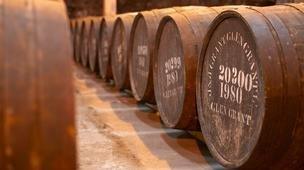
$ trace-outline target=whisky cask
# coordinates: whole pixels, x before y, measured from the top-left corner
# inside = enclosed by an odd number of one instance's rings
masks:
[[[74,40],[73,46],[74,54],[75,61],[79,63],[81,62],[81,55],[80,55],[81,53],[80,48],[81,50],[80,45],[80,34],[81,30],[80,32],[81,24],[82,20],[80,19],[75,19],[75,25],[73,34]]]
[[[142,102],[147,102],[152,104],[156,104],[154,92],[153,71],[153,51],[155,43],[156,32],[160,22],[163,17],[171,13],[195,10],[202,8],[198,6],[184,6],[182,7],[175,7],[171,8],[159,9],[148,11],[140,12],[135,18],[132,27],[130,41],[129,65],[129,69],[131,88],[134,96],[137,101]]]
[[[80,35],[80,42],[79,46],[80,54],[81,64],[85,67],[89,67],[89,33],[91,21],[92,18],[90,17],[85,17],[87,18],[83,18],[81,22]]]
[[[130,43],[129,64],[129,69],[131,88],[134,96],[137,101],[150,103],[155,104],[155,98],[154,93],[152,64],[153,56],[153,52],[155,41],[156,34],[160,21],[165,15],[176,12],[175,8],[168,8],[164,9],[147,11],[142,12],[137,15],[134,20],[131,31]]]
[[[93,17],[91,20],[89,28],[88,47],[89,65],[90,70],[97,73],[99,70],[98,60],[97,58],[98,54],[99,38],[100,26],[101,18],[99,17]]]
[[[304,138],[303,134],[304,124],[304,105],[303,101],[304,87],[303,77],[304,35],[304,11],[303,4],[290,4],[270,7],[246,7],[224,12],[218,16],[211,25],[206,37],[203,41],[203,46],[199,61],[197,76],[197,102],[199,119],[204,138],[211,153],[222,165],[231,168],[256,169],[302,169],[304,165]]]
[[[73,86],[72,73],[72,45],[70,39],[69,23],[66,12],[64,2],[60,1],[20,0],[10,0],[8,1],[3,1],[0,5],[0,82],[0,169],[76,169],[76,150],[75,139]]]
[[[110,63],[111,63],[110,51],[112,35],[114,24],[116,18],[112,16],[107,16],[109,17],[103,17],[101,22],[99,36],[98,55],[99,73],[102,78],[106,80],[114,79],[113,78],[113,77],[111,65]]]
[[[131,30],[131,27],[134,19],[136,15],[136,13],[126,13],[128,14],[123,14],[117,17],[114,24],[112,39],[111,44],[111,66],[114,80],[116,88],[120,89],[121,90],[126,89],[130,89],[129,75],[128,68],[128,62],[129,42]]]
[[[75,55],[74,46],[75,38],[74,34],[75,36],[75,24],[76,24],[75,20],[70,20],[70,32],[71,36],[69,37],[71,37],[71,41],[73,46],[73,59],[76,60]]]
[[[162,19],[159,26],[156,37],[153,64],[153,73],[154,87],[157,106],[163,123],[168,127],[173,128],[193,130],[198,130],[199,126],[196,109],[196,103],[195,92],[196,88],[195,84],[196,80],[196,71],[200,49],[202,40],[205,36],[208,28],[210,24],[217,15],[217,11],[211,8],[205,7],[196,7],[191,10],[187,10],[176,13],[170,14]]]

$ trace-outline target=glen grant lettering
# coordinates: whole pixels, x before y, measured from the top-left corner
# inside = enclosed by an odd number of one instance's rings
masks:
[[[236,31],[237,32],[228,32],[222,35],[214,45],[213,50],[209,59],[208,70],[207,74],[208,80],[208,86],[207,90],[209,98],[209,109],[214,113],[231,118],[237,122],[245,125],[250,126],[252,119],[252,109],[257,108],[258,80],[257,67],[252,47],[246,41],[241,33]],[[238,55],[241,57],[233,56],[226,56],[233,54],[227,52],[231,46],[237,46],[243,55]],[[246,108],[243,106],[244,102],[244,97],[246,97],[246,103],[251,103]],[[230,61],[234,60],[234,62]]]
[[[230,118],[246,125],[249,126],[250,124],[251,119],[252,119],[250,114],[246,114],[241,112],[234,109],[228,108],[224,105],[223,104],[215,103],[211,102],[210,106],[209,106],[212,111],[215,112],[224,116],[228,116]]]

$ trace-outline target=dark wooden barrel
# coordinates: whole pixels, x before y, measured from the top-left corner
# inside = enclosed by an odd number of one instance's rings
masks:
[[[80,40],[81,26],[82,20],[80,19],[75,19],[75,26],[73,34],[74,36],[74,41],[73,45],[74,49],[74,53],[75,61],[80,63],[81,61],[81,55]]]
[[[304,106],[303,102],[304,86],[303,78],[304,72],[303,66],[304,48],[304,4],[294,5],[266,7],[262,8],[242,8],[220,14],[212,24],[204,41],[203,49],[199,61],[199,67],[197,75],[197,98],[198,112],[201,128],[206,142],[213,156],[223,165],[230,168],[257,169],[304,169],[304,137],[303,133],[304,125]]]
[[[76,169],[76,148],[75,141],[73,83],[72,74],[72,47],[70,39],[70,35],[69,24],[64,3],[63,1],[19,0],[3,1],[0,6],[0,71],[0,101],[1,105],[0,110],[0,169]]]
[[[80,29],[80,43],[79,41],[80,56],[81,62],[84,67],[89,67],[89,32],[92,18],[91,17],[87,17],[82,19]]]
[[[136,13],[126,13],[126,14],[119,15],[115,21],[113,31],[111,45],[111,64],[113,76],[116,88],[121,89],[119,90],[126,89],[130,89],[129,75],[128,68],[128,60],[127,55],[129,48],[129,38],[130,40],[131,27],[134,19],[136,15]]]
[[[70,21],[71,25],[71,36],[72,34],[71,38],[73,47],[73,57],[74,61],[77,61],[77,57],[76,59],[77,53],[76,55],[77,50],[76,45],[77,47],[76,43],[77,45],[76,39],[77,33],[78,29],[77,31],[78,24],[77,20],[74,19]]]
[[[167,15],[171,13],[180,12],[184,11],[191,10],[199,9],[201,7],[195,6],[185,6],[183,7],[175,7],[171,8],[159,9],[149,11],[145,11],[138,14],[135,18],[132,27],[130,41],[129,65],[129,69],[131,88],[134,96],[137,101],[143,102],[147,102],[152,104],[156,104],[154,92],[153,71],[153,67],[152,63],[153,59],[153,52],[155,40],[157,29],[162,18]]]
[[[162,17],[168,14],[176,12],[175,8],[168,8],[164,9],[140,12],[138,15],[137,14],[134,20],[131,31],[130,43],[129,64],[129,70],[130,80],[132,92],[136,100],[142,102],[146,102],[150,103],[155,104],[155,98],[154,93],[152,64],[153,56],[153,52],[155,41],[156,34],[160,21]]]
[[[111,40],[114,24],[116,17],[110,16],[107,17],[103,17],[100,27],[99,38],[98,53],[99,73],[102,78],[106,80],[113,79],[112,68],[111,69],[110,58],[111,60],[110,53]]]
[[[101,17],[93,17],[91,20],[89,31],[88,45],[89,51],[88,50],[89,56],[89,67],[92,72],[96,72],[96,74],[99,70],[99,67],[97,57],[98,55],[99,37]]]
[[[70,22],[70,31],[71,35],[70,38],[71,36],[71,41],[73,45],[73,58],[75,61],[74,48],[74,39],[75,25],[75,20],[71,19]]]
[[[196,7],[191,10],[182,11],[178,13],[171,14],[163,18],[157,31],[156,44],[154,52],[153,67],[154,87],[157,106],[162,120],[167,127],[173,128],[195,130],[199,129],[199,125],[196,112],[195,85],[197,62],[202,40],[204,37],[210,24],[217,15],[216,10],[206,7]]]

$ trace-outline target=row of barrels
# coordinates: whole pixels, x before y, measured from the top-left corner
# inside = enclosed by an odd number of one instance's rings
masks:
[[[201,7],[193,6],[151,10],[137,13],[129,13],[111,17],[91,18],[81,18],[71,22],[74,39],[74,54],[75,60],[107,80],[114,79],[115,86],[119,89],[131,89],[135,99],[140,102],[156,103],[162,120],[166,127],[190,130],[201,130],[207,145],[215,159],[224,166],[230,168],[259,169],[304,169],[304,69],[303,65],[304,49],[304,3],[279,5],[268,7],[236,6],[208,7]]]
[[[76,143],[74,119],[74,95],[72,73],[72,45],[70,39],[71,35],[69,25],[66,9],[63,1],[34,0],[6,0],[0,2],[0,118],[0,170],[7,170],[17,169],[28,170],[37,169],[54,170],[76,169]]]

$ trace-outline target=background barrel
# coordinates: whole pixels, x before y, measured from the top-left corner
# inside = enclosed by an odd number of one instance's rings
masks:
[[[70,20],[70,25],[71,37],[71,41],[73,45],[73,55],[73,59],[76,60],[75,55],[75,51],[74,50],[75,50],[74,46],[75,48],[74,44],[75,40],[75,35],[74,37],[75,33],[75,22],[76,24],[75,20]]]
[[[150,103],[155,104],[155,97],[154,93],[152,64],[153,56],[153,52],[156,34],[160,21],[162,17],[168,14],[176,12],[175,8],[168,8],[164,9],[147,11],[142,12],[137,15],[134,20],[131,31],[130,43],[129,64],[129,69],[131,88],[134,96],[137,101],[141,101]]]
[[[0,51],[0,75],[0,98],[1,102],[0,113],[0,169],[76,169],[76,152],[75,139],[73,85],[72,76],[72,48],[70,40],[70,32],[64,4],[60,1],[22,0],[11,0],[2,2],[0,6],[0,44],[1,42]]]
[[[111,59],[110,55],[111,43],[112,35],[114,24],[116,17],[111,16],[109,17],[103,17],[101,23],[100,28],[99,37],[98,54],[99,72],[101,77],[106,80],[113,79],[113,77],[111,65]]]
[[[157,34],[156,41],[156,45],[154,53],[153,70],[155,94],[158,108],[162,120],[167,127],[174,128],[195,130],[199,129],[199,125],[196,112],[195,87],[196,72],[198,57],[200,51],[201,41],[204,37],[210,24],[217,15],[216,11],[207,7],[196,7],[191,10],[182,11],[178,13],[169,14],[168,16],[162,19]]]
[[[91,20],[90,27],[88,44],[89,52],[88,50],[89,56],[89,66],[91,71],[93,72],[97,72],[99,71],[99,67],[97,58],[98,54],[98,50],[97,50],[99,43],[99,33],[100,27],[101,17],[93,17]]]
[[[127,54],[129,50],[129,42],[131,30],[131,27],[134,19],[136,15],[136,13],[129,13],[118,16],[117,18],[114,25],[112,38],[111,45],[111,64],[115,86],[119,89],[130,89],[130,86],[128,70],[128,56]]]
[[[81,62],[84,67],[88,67],[89,65],[89,32],[92,18],[90,17],[85,17],[87,18],[83,18],[81,22],[80,35],[80,44],[79,46],[80,50]]]
[[[200,57],[197,78],[197,101],[200,124],[206,142],[212,154],[222,165],[233,168],[240,167],[244,169],[288,169],[300,169],[304,167],[303,132],[304,127],[303,96],[304,90],[303,86],[304,22],[304,15],[303,4],[292,6],[277,6],[261,8],[242,8],[222,13],[213,23],[204,41],[203,49]]]
[[[82,22],[80,18],[79,19],[75,19],[74,21],[75,23],[74,34],[73,32],[74,36],[74,43],[73,45],[74,49],[74,53],[75,61],[80,63],[81,61],[80,40],[80,35],[81,31],[80,30],[81,26],[81,22]]]

